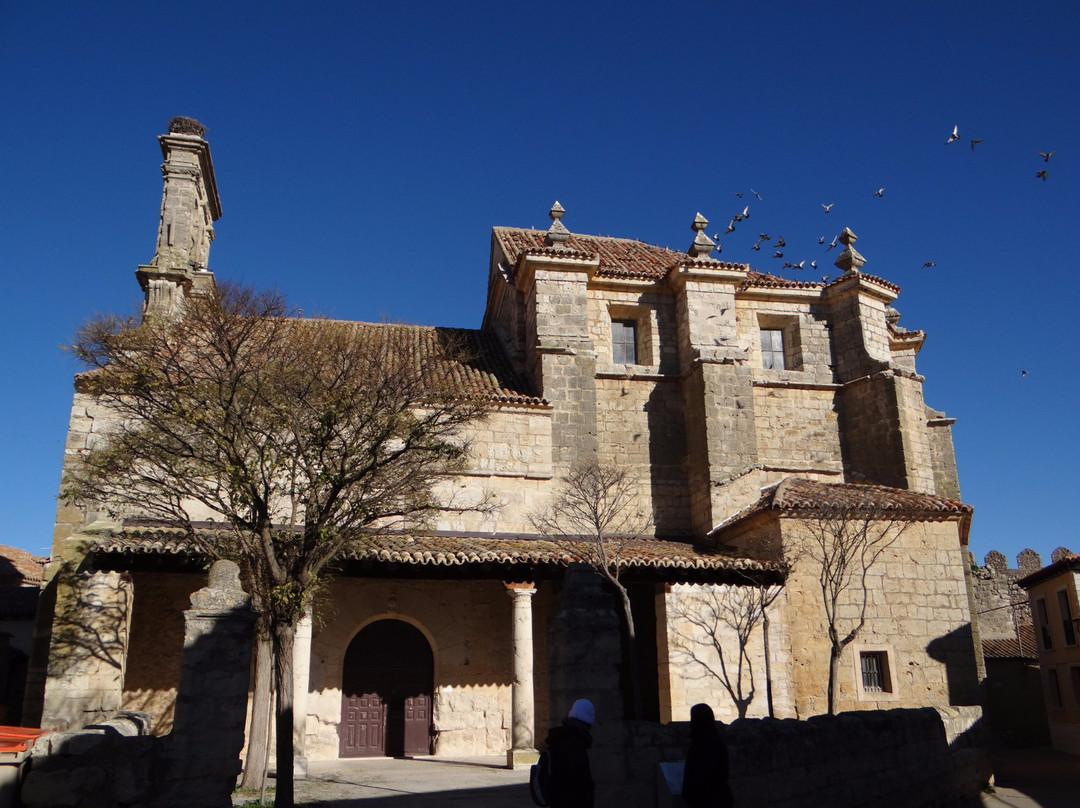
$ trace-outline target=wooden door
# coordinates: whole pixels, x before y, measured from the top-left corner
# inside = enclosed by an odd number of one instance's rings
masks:
[[[339,752],[341,757],[430,754],[433,681],[433,653],[424,635],[413,626],[399,620],[381,620],[367,626],[356,635],[346,651],[342,675],[342,719],[339,728]]]

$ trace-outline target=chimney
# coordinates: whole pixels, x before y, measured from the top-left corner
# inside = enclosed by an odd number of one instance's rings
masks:
[[[162,202],[155,254],[150,263],[139,267],[137,276],[145,294],[144,316],[159,313],[176,313],[185,295],[204,293],[213,289],[213,276],[208,267],[210,245],[214,237],[213,223],[222,215],[208,142],[203,139],[206,129],[200,122],[188,117],[174,117],[169,124],[169,133],[158,137],[164,160],[162,165],[163,183]]]

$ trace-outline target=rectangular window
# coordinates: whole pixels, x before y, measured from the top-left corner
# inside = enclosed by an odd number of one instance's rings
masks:
[[[886,652],[861,652],[860,658],[863,688],[863,692],[874,693],[886,693],[892,691],[888,668],[887,656]]]
[[[1067,590],[1061,590],[1057,592],[1059,611],[1063,627],[1065,645],[1070,646],[1076,646],[1076,641],[1075,624],[1074,624]]]
[[[1040,598],[1035,603],[1036,620],[1038,624],[1038,633],[1044,650],[1053,650],[1053,644],[1047,612],[1046,604],[1044,599]]]
[[[1056,668],[1051,668],[1046,670],[1046,675],[1048,702],[1050,707],[1056,709],[1061,709],[1062,705],[1061,696]]]
[[[1072,666],[1070,669],[1070,676],[1073,699],[1073,708],[1080,711],[1080,666]]]
[[[784,346],[783,329],[768,329],[762,328],[760,332],[761,340],[762,362],[765,369],[786,369]]]
[[[636,320],[613,319],[611,324],[612,334],[612,361],[616,364],[637,364],[637,324]]]

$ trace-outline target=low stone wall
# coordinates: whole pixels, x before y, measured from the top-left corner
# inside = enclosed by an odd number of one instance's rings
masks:
[[[807,720],[745,719],[733,722],[724,732],[730,752],[732,790],[739,808],[801,808],[808,805],[828,805],[843,808],[872,805],[876,808],[931,808],[954,805],[961,799],[976,795],[992,776],[987,756],[965,732],[950,743],[941,715],[932,708],[879,711],[855,711],[833,716],[816,716]],[[656,805],[658,763],[684,759],[689,743],[689,723],[662,725],[628,721],[620,739],[614,727],[607,733],[599,726],[593,760],[597,783],[597,808]]]
[[[119,714],[110,720],[76,731],[52,732],[41,737],[32,748],[29,762],[21,789],[22,804],[27,808],[52,808],[60,806],[75,808],[116,808],[148,805],[153,793],[153,786],[161,750],[160,739],[149,735],[151,716],[146,713],[128,712]]]

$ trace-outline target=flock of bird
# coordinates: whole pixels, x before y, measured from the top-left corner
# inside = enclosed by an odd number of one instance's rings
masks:
[[[722,234],[718,232],[714,234],[713,239],[716,243],[716,252],[721,252],[720,238],[736,231],[736,225],[750,218],[750,207],[747,203],[741,211],[734,214]],[[785,255],[783,250],[787,245],[783,236],[778,236],[773,246],[773,259],[782,259]],[[759,233],[758,238],[750,248],[755,251],[760,251],[762,245],[773,240],[769,234]],[[805,259],[798,262],[785,261],[781,269],[803,270],[808,266]],[[945,145],[950,145],[960,140],[959,126],[955,125],[945,141]],[[1043,158],[1044,163],[1048,163],[1056,151],[1038,151],[1038,155]],[[826,248],[826,253],[836,247],[839,236],[834,235]],[[1048,179],[1048,170],[1042,169],[1035,173],[1036,177],[1044,181]],[[835,203],[820,203],[825,214],[830,214]],[[971,138],[969,147],[974,151],[977,144],[984,142],[984,138]],[[880,187],[872,193],[875,198],[883,198],[885,194],[885,187]],[[921,268],[933,268],[937,266],[936,261],[929,260],[922,263]],[[760,193],[750,187],[749,192],[759,201],[763,199]],[[809,269],[818,270],[818,262],[815,260],[810,260]],[[826,236],[818,236],[818,245],[825,245]],[[732,192],[735,197],[744,198],[744,192]],[[832,276],[827,274],[821,277],[823,282],[828,282]]]

